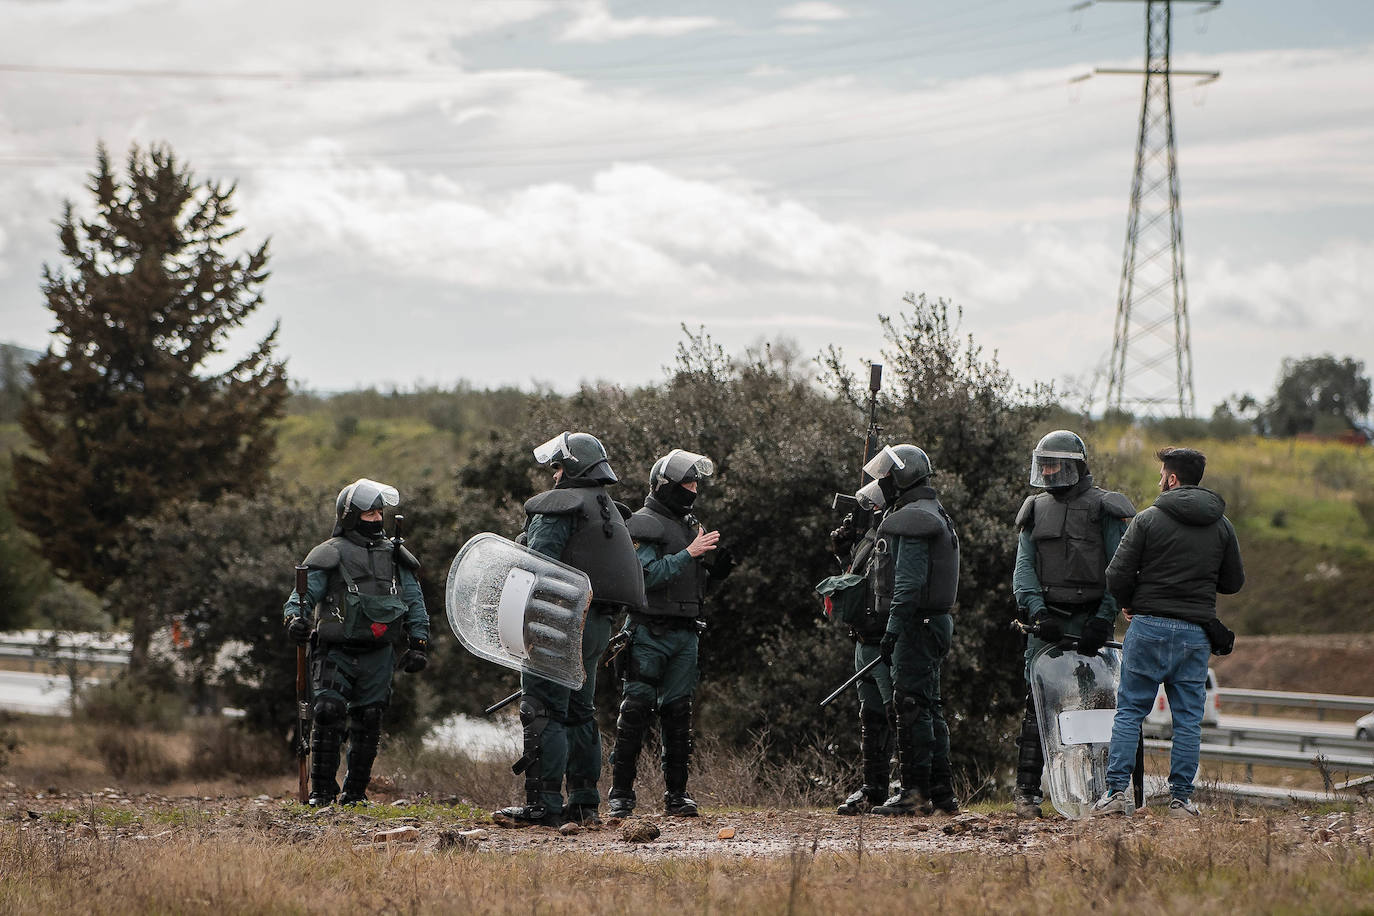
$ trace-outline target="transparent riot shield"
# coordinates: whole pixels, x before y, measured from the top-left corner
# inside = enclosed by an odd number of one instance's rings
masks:
[[[446,611],[451,627],[462,644],[473,654],[506,667],[535,674],[576,690],[584,681],[581,647],[584,621],[591,598],[591,584],[585,573],[490,532],[475,535],[460,549],[451,566],[446,587]]]
[[[1037,713],[1050,799],[1055,809],[1069,820],[1085,817],[1094,803],[1106,792],[1106,774],[1120,668],[1120,652],[1106,648],[1093,657],[1079,655],[1074,648],[1049,645],[1038,651],[1030,662],[1030,679]]]

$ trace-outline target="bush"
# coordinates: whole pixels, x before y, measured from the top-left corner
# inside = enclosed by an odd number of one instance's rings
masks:
[[[179,767],[166,750],[164,744],[145,732],[126,728],[102,728],[96,735],[95,748],[98,755],[112,775],[117,779],[145,783],[167,783],[179,776]]]
[[[292,771],[293,758],[285,749],[282,742],[272,736],[253,731],[239,723],[218,718],[213,718],[196,723],[192,730],[192,754],[185,773],[191,778],[208,780],[226,776],[245,778],[287,774]]]
[[[141,679],[137,679],[126,673],[109,681],[82,687],[76,694],[75,715],[83,721],[106,726],[147,727],[168,731],[179,728],[185,713],[184,701],[177,695],[160,689]]]

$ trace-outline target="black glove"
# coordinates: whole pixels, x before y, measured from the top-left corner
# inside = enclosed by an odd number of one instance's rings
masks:
[[[289,638],[298,643],[303,644],[307,642],[310,636],[311,628],[308,622],[299,614],[295,614],[286,619],[285,624]]]
[[[885,632],[879,645],[880,655],[884,664],[891,665],[893,652],[898,639],[897,634],[890,632]]]
[[[832,552],[842,556],[847,554],[859,537],[853,513],[849,513],[844,516],[839,527],[831,531],[829,536]]]
[[[1204,624],[1203,628],[1211,646],[1211,654],[1222,656],[1230,654],[1233,650],[1235,642],[1236,634],[1222,623],[1219,619],[1214,617]]]
[[[412,637],[409,641],[409,648],[402,658],[402,669],[407,673],[413,674],[423,670],[427,664],[427,657],[428,643],[427,639]]]
[[[707,568],[713,580],[721,581],[728,577],[736,564],[735,555],[727,548],[718,548],[714,553],[713,561]]]
[[[1037,613],[1031,619],[1031,624],[1037,628],[1036,635],[1041,639],[1047,642],[1054,643],[1059,641],[1063,638],[1064,634],[1061,618],[1052,612],[1045,610]]]
[[[1100,617],[1090,617],[1084,622],[1076,651],[1081,655],[1089,656],[1096,655],[1111,638],[1114,634],[1114,627],[1113,622]]]

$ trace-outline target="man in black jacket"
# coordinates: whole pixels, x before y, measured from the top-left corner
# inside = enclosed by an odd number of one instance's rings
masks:
[[[1094,807],[1093,814],[1130,813],[1135,809],[1128,789],[1143,719],[1148,714],[1160,684],[1164,685],[1173,717],[1169,814],[1193,818],[1200,812],[1191,800],[1197,768],[1209,653],[1229,653],[1235,637],[1216,617],[1216,594],[1236,594],[1244,584],[1244,572],[1234,528],[1224,514],[1225,502],[1218,494],[1199,486],[1205,467],[1205,455],[1191,448],[1164,448],[1155,455],[1162,461],[1159,499],[1134,519],[1106,571],[1107,583],[1130,623],[1123,647],[1122,667],[1107,770],[1107,792]]]

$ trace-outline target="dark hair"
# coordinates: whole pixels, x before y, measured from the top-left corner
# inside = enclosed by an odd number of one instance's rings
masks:
[[[1191,448],[1166,447],[1159,450],[1154,456],[1163,463],[1165,472],[1176,475],[1182,485],[1198,485],[1203,477],[1207,458],[1202,452]]]

